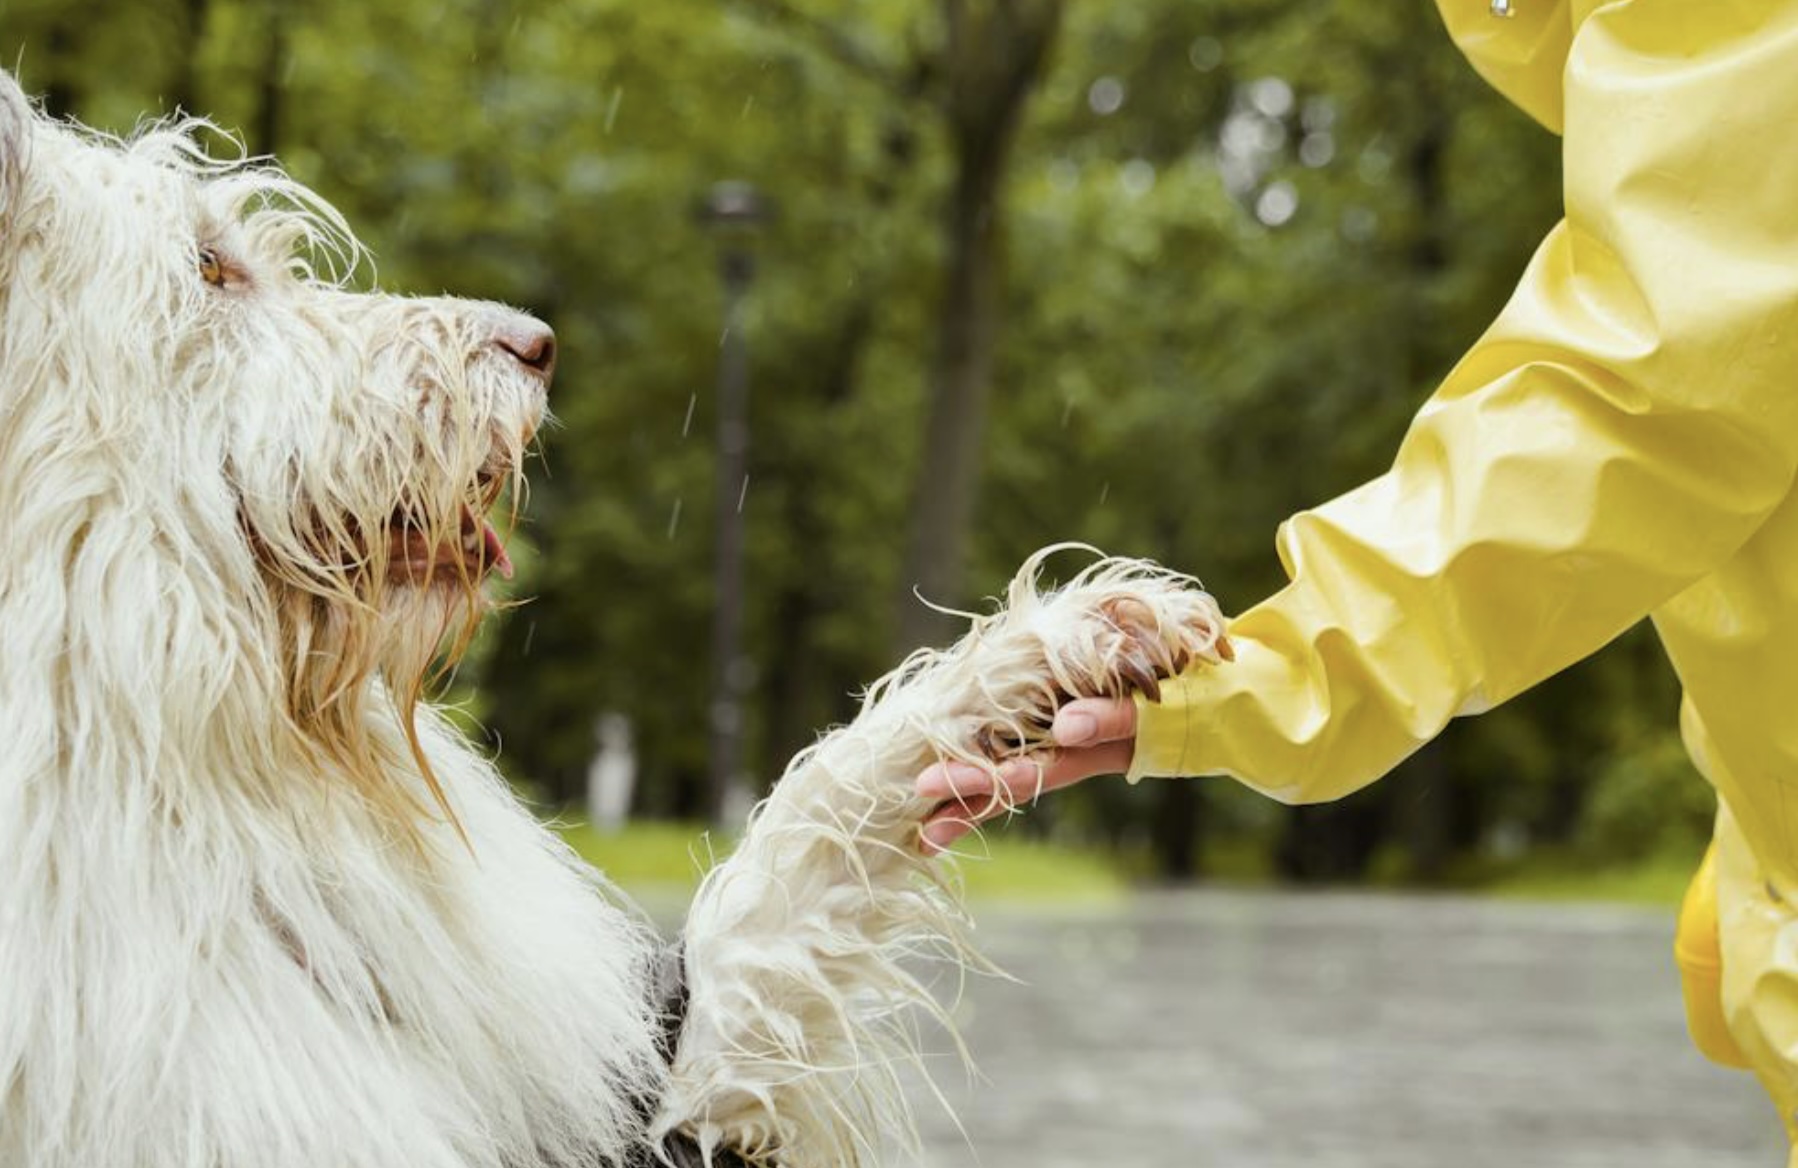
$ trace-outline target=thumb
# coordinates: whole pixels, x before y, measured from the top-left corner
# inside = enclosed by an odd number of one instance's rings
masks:
[[[1052,734],[1057,745],[1066,748],[1082,747],[1107,742],[1135,738],[1138,711],[1133,700],[1119,699],[1087,698],[1071,702],[1058,711],[1053,724]]]

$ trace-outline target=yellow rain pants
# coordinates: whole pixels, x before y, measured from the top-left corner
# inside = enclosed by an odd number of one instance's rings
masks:
[[[1483,75],[1564,140],[1565,218],[1542,243],[1508,305],[1417,416],[1388,474],[1283,525],[1277,542],[1291,584],[1230,623],[1236,664],[1190,673],[1143,707],[1132,776],[1226,774],[1283,801],[1333,800],[1379,777],[1457,716],[1482,712],[1594,651],[1650,614],[1686,691],[1681,725],[1696,762],[1720,793],[1715,895],[1698,890],[1681,949],[1720,954],[1720,997],[1694,982],[1695,1030],[1727,1018],[1727,1032],[1697,1035],[1714,1052],[1746,1054],[1798,1139],[1798,613],[1798,27],[1798,0],[1618,0],[1606,4],[1512,0],[1515,18],[1493,17],[1487,0],[1438,0],[1451,33]]]

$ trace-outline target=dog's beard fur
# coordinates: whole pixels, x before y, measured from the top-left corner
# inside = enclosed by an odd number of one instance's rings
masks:
[[[517,519],[516,501],[523,498],[522,447],[514,430],[494,435],[485,445],[467,441],[468,427],[445,427],[452,457],[438,459],[463,473],[431,467],[428,477],[413,471],[394,483],[374,483],[364,499],[330,498],[303,506],[297,528],[245,518],[258,563],[276,601],[287,709],[297,734],[330,770],[343,776],[407,838],[419,815],[436,815],[456,826],[455,813],[412,726],[428,691],[455,667],[483,619],[494,607],[482,584],[487,573],[505,561],[503,546]],[[371,698],[393,702],[408,733],[408,760],[387,759],[366,732]],[[425,781],[429,807],[389,779],[409,765]],[[428,449],[418,434],[411,448]],[[499,501],[508,484],[511,505]]]

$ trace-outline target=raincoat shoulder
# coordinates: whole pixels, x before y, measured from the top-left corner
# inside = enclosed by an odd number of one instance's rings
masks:
[[[1438,0],[1438,7],[1450,35],[1476,71],[1501,94],[1551,131],[1560,133],[1563,126],[1562,75],[1569,52],[1574,19],[1569,0],[1511,0],[1511,16],[1494,16],[1490,0]]]

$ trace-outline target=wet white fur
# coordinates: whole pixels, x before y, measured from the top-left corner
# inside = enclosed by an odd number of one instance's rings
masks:
[[[314,196],[271,169],[210,161],[183,127],[152,127],[125,144],[44,120],[0,75],[0,1164],[12,1168],[580,1168],[619,1161],[646,1133],[636,1099],[662,1100],[652,1127],[773,1155],[790,1168],[868,1162],[905,1120],[890,1071],[912,1044],[906,1009],[930,1001],[902,959],[919,948],[969,960],[964,916],[941,870],[918,855],[913,777],[934,756],[971,756],[989,726],[1035,743],[1059,693],[1120,692],[1117,663],[1144,639],[1166,642],[1148,656],[1212,652],[1217,614],[1189,581],[1139,565],[1105,564],[1054,598],[1038,596],[1028,567],[999,614],[946,654],[921,654],[871,689],[862,714],[800,757],[696,900],[686,940],[693,1002],[674,1073],[661,1066],[650,972],[659,942],[617,895],[521,809],[495,770],[440,713],[403,693],[480,602],[474,589],[374,588],[386,554],[356,534],[381,529],[401,498],[450,529],[475,472],[498,456],[511,469],[543,406],[541,388],[490,342],[515,316],[495,305],[350,294],[294,256],[356,255],[348,229]],[[222,290],[197,277],[197,248],[223,252],[240,278]],[[408,721],[468,845],[435,808],[407,736]],[[1118,628],[1104,605],[1125,596],[1152,614],[1147,633]]]
[[[1217,607],[1192,579],[1137,561],[1103,559],[1054,592],[1039,589],[1039,574],[1053,547],[1032,557],[1014,578],[1001,611],[975,620],[971,631],[947,651],[921,651],[870,689],[858,715],[794,759],[734,856],[711,873],[691,908],[685,939],[694,993],[661,1122],[694,1124],[706,1143],[777,1153],[786,1168],[818,1168],[878,1161],[883,1144],[908,1142],[910,1131],[897,1072],[916,1056],[916,1015],[938,1009],[930,987],[918,979],[916,958],[933,955],[955,965],[980,965],[950,872],[923,857],[917,845],[918,822],[930,809],[913,794],[916,776],[937,758],[989,761],[975,744],[1003,740],[1012,754],[1044,746],[1053,712],[1067,696],[1127,695],[1124,665],[1131,660],[1164,678],[1188,660],[1217,661],[1223,625]]]
[[[503,309],[464,302],[353,295],[293,267],[293,243],[307,235],[351,248],[341,223],[311,195],[273,171],[206,161],[183,128],[152,128],[126,146],[37,117],[0,73],[0,805],[0,1164],[12,1168],[530,1168],[591,1163],[628,1145],[641,1127],[629,1097],[661,1082],[646,975],[655,938],[513,800],[493,768],[435,713],[420,708],[421,745],[471,841],[466,849],[442,819],[420,814],[423,850],[409,843],[289,710],[290,632],[301,627],[323,661],[303,668],[356,687],[330,706],[352,713],[373,778],[432,808],[404,735],[404,716],[380,679],[428,656],[464,601],[457,589],[389,590],[377,612],[361,611],[320,522],[353,518],[378,531],[407,487],[453,498],[482,459],[542,411],[541,390],[484,342]],[[244,266],[247,284],[216,289],[195,268],[202,243]],[[313,598],[270,576],[243,534],[248,521],[281,571],[318,577]],[[344,628],[382,629],[361,643],[369,669],[343,668]],[[293,626],[285,605],[328,613]]]

